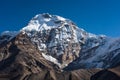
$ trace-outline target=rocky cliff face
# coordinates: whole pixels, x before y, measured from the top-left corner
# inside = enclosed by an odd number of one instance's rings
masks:
[[[119,66],[120,61],[119,57],[120,49],[120,39],[118,38],[110,38],[106,36],[102,35],[95,35],[87,32],[76,25],[70,20],[56,15],[52,15],[44,13],[45,14],[39,14],[34,17],[29,23],[28,25],[17,32],[11,32],[7,31],[2,33],[0,36],[0,79],[11,80],[64,80],[90,80],[91,75],[92,76],[91,80],[98,80],[100,79],[95,77],[97,76],[97,77],[101,77],[101,76],[101,75],[108,74],[112,75],[111,72],[116,74],[114,71],[114,69],[110,70],[107,68],[111,68]],[[102,76],[103,78],[99,78],[101,79],[105,78],[107,75],[106,76]],[[102,71],[102,74],[101,72],[97,74],[98,71]],[[104,69],[105,69],[105,68],[109,70],[101,70]],[[116,77],[112,79],[116,79],[117,75]]]

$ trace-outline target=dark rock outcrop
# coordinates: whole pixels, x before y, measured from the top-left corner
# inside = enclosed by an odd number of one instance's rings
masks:
[[[90,80],[120,80],[120,76],[119,76],[116,74],[108,70],[103,70],[99,72],[92,76]]]

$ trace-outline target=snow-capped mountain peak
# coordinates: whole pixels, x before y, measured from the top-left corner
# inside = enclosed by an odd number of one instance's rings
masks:
[[[64,18],[56,15],[51,15],[47,13],[43,13],[45,14],[39,14],[37,15],[33,18],[32,19],[29,23],[28,26],[23,28],[22,30],[30,31],[34,30],[39,31],[42,29],[40,28],[45,28],[47,31],[49,29],[58,27],[64,23],[68,22],[66,21],[68,20]]]
[[[39,14],[32,18],[27,26],[20,30],[23,31],[30,37],[30,38],[33,43],[38,46],[38,49],[44,53],[53,57],[57,59],[60,63],[64,63],[65,65],[72,61],[78,57],[79,57],[79,53],[81,49],[81,47],[80,45],[85,43],[85,42],[89,35],[89,37],[97,37],[93,34],[87,33],[86,31],[80,28],[74,24],[75,23],[70,20],[56,15],[51,15],[47,13],[43,13],[45,14]]]
[[[110,66],[109,60],[110,61],[112,61],[118,54],[119,56],[120,43],[119,39],[113,39],[103,35],[97,35],[87,32],[83,29],[80,28],[76,25],[71,20],[55,15],[51,15],[47,13],[43,13],[45,14],[39,14],[35,16],[35,17],[31,19],[27,26],[21,29],[20,32],[14,33],[16,32],[10,33],[12,32],[5,32],[1,35],[0,36],[0,44],[6,41],[8,41],[10,40],[18,34],[22,33],[23,35],[26,34],[34,45],[42,52],[43,57],[52,62],[55,64],[59,65],[62,68],[66,66],[72,62],[76,67],[76,64],[82,67],[87,67],[87,68],[96,67],[102,67],[106,68],[106,67]],[[109,57],[110,55],[110,59]],[[81,65],[82,63],[82,66]]]
[[[97,35],[90,33],[86,32],[85,30],[78,27],[71,20],[55,15],[51,15],[47,13],[43,13],[45,14],[40,14],[35,16],[29,23],[26,27],[17,32],[6,31],[1,34],[0,37],[0,71],[1,75],[0,79],[3,80],[15,79],[18,80],[37,80],[35,79],[44,80],[50,80],[48,79],[57,80],[66,80],[73,79],[78,80],[82,79],[86,80],[93,79],[93,80],[100,79],[106,79],[103,73],[105,72],[105,74],[108,79],[112,79],[116,80],[116,76],[114,75],[119,74],[120,66],[120,38],[108,38],[107,36],[101,35]],[[103,70],[99,72],[98,71],[102,69],[90,69],[91,68],[107,68],[107,69],[109,70]],[[113,69],[109,69],[110,67],[117,67]],[[108,77],[112,75],[111,74],[113,74],[113,76],[109,78]],[[64,70],[71,70],[69,71],[65,71],[64,73]],[[116,73],[114,74],[110,72],[114,72]],[[98,72],[97,75],[94,73]],[[84,70],[85,67],[86,70]],[[120,80],[119,77],[118,80]],[[75,70],[78,69],[80,70]],[[63,78],[58,78],[61,77]],[[99,77],[101,78],[96,78]]]

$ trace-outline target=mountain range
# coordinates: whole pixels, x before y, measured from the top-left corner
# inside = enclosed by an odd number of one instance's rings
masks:
[[[53,15],[46,13],[42,13],[44,14],[39,14],[32,18],[28,24],[28,25],[22,28],[21,30],[17,31],[6,31],[0,34],[0,80],[120,80],[120,38],[113,38],[103,35],[97,35],[90,33],[79,27],[72,21],[66,18],[57,15]]]

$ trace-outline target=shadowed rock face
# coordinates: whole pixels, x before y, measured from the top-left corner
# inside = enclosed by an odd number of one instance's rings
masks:
[[[99,72],[92,76],[90,80],[120,80],[120,77],[116,74],[110,71],[106,70],[103,70]]]

